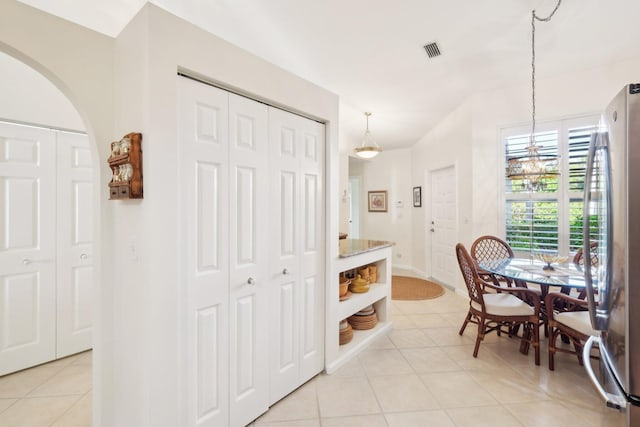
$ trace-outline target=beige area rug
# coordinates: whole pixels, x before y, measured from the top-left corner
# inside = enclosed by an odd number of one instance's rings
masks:
[[[445,289],[441,286],[435,283],[425,280],[417,278],[404,276],[394,276],[392,278],[392,300],[417,300],[432,299],[440,296],[445,293]]]

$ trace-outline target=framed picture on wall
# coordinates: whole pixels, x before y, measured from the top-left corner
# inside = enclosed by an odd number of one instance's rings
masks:
[[[387,212],[387,191],[368,191],[368,212]]]
[[[413,187],[413,206],[416,207],[420,207],[422,206],[421,193],[421,187],[419,186],[417,187]]]

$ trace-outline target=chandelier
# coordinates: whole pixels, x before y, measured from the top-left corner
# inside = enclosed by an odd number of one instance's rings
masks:
[[[531,67],[532,71],[531,76],[532,98],[532,126],[528,144],[525,155],[509,158],[507,162],[507,167],[506,174],[509,179],[522,181],[523,185],[530,191],[535,191],[544,187],[548,179],[555,177],[559,175],[559,160],[558,156],[540,154],[540,146],[536,145],[535,134],[536,128],[535,79],[535,21],[548,22],[559,8],[562,0],[558,0],[557,4],[549,16],[545,18],[541,18],[536,15],[535,10],[532,11],[531,28],[532,26],[532,54]]]
[[[382,148],[373,140],[370,133],[368,124],[369,116],[371,116],[371,112],[365,112],[366,120],[366,131],[362,143],[359,147],[355,148],[355,154],[359,157],[365,159],[369,159],[373,158],[382,152]]]

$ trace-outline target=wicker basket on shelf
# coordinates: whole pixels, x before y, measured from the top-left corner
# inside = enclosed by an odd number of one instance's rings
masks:
[[[365,330],[374,328],[378,322],[378,318],[374,308],[371,306],[369,306],[351,316],[347,319],[352,328],[358,330]]]
[[[341,323],[339,337],[339,345],[343,345],[348,343],[352,340],[353,336],[353,330],[351,326],[348,322],[344,321],[343,321],[346,325],[347,326],[343,326],[342,321]]]
[[[369,272],[369,282],[372,283],[376,283],[377,281],[378,274],[377,271],[377,266],[374,264],[368,266]]]

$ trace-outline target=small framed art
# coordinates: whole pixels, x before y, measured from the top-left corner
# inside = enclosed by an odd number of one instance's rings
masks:
[[[368,212],[387,212],[387,191],[368,191]]]
[[[416,207],[421,207],[422,205],[421,191],[421,187],[419,186],[417,187],[413,187],[413,206]]]

